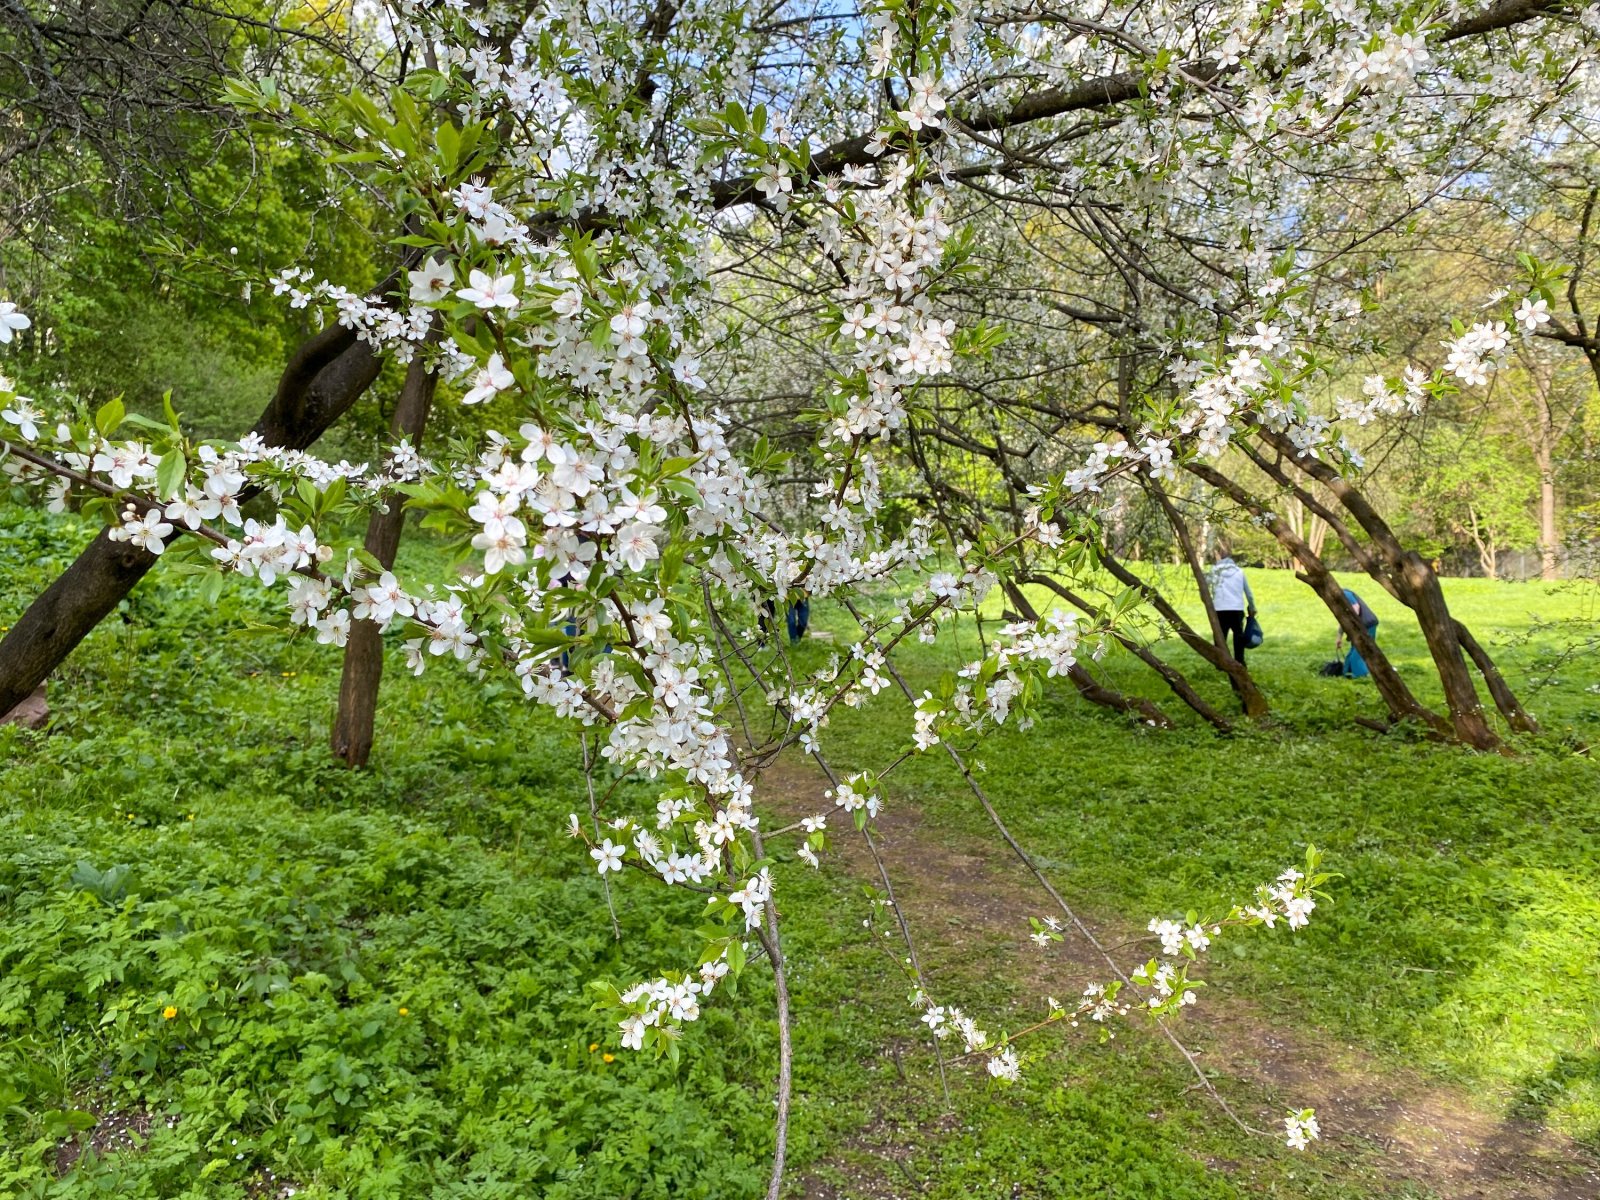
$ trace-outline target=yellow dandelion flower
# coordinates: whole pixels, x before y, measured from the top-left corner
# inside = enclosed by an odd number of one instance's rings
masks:
[[[162,1017],[166,1020],[173,1020],[178,1014],[178,1009],[174,1006],[168,1005],[162,1011]]]
[[[604,1062],[608,1064],[615,1061],[615,1056],[609,1052],[602,1055],[602,1057]]]

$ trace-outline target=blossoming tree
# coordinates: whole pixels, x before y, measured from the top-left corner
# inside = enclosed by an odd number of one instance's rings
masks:
[[[688,1026],[757,955],[774,974],[781,1044],[772,1197],[782,1185],[790,1081],[788,1007],[779,916],[784,872],[814,866],[843,826],[871,847],[888,900],[878,912],[905,939],[909,997],[932,1039],[1005,1081],[1018,1075],[1022,1034],[1145,1010],[1162,1023],[1196,997],[1189,967],[1217,940],[1247,926],[1304,926],[1324,878],[1315,853],[1226,914],[1150,925],[1154,952],[1140,964],[1107,957],[1107,979],[1072,1004],[1048,1003],[1032,1029],[992,1033],[925,979],[872,832],[884,777],[914,753],[948,754],[1012,851],[1033,869],[1052,911],[1033,926],[1038,941],[1093,936],[1007,828],[964,757],[988,729],[1025,720],[1046,683],[1119,634],[1121,610],[1019,619],[941,687],[915,696],[895,665],[897,647],[978,606],[999,578],[1092,539],[1097,506],[1112,480],[1202,466],[1238,437],[1279,438],[1352,469],[1337,426],[1422,401],[1443,376],[1397,378],[1349,412],[1314,413],[1302,396],[1325,369],[1312,341],[1330,318],[1299,303],[1338,247],[1268,251],[1294,216],[1290,188],[1258,204],[1250,186],[1290,162],[1298,173],[1456,171],[1453,135],[1466,125],[1560,100],[1588,52],[1591,29],[1548,2],[1499,0],[1480,8],[1419,3],[1131,4],[1097,13],[904,0],[840,10],[618,0],[614,5],[393,4],[377,37],[392,83],[313,110],[281,79],[239,80],[230,93],[240,108],[359,176],[390,210],[396,275],[367,295],[285,261],[270,290],[333,322],[294,359],[281,390],[284,423],[230,444],[195,442],[171,410],[160,420],[3,393],[8,470],[107,520],[107,542],[150,556],[184,553],[285,592],[289,624],[338,647],[360,630],[399,630],[406,664],[463,685],[500,673],[572,730],[592,767],[658,781],[654,811],[623,811],[602,791],[570,819],[581,862],[617,884],[638,877],[704,894],[697,955],[650,978],[595,984],[623,1046],[677,1056]],[[884,473],[951,376],[1006,351],[999,332],[954,302],[978,246],[973,195],[1119,222],[1127,212],[1161,213],[1146,247],[1117,261],[1206,319],[1161,315],[1166,388],[1151,389],[1113,437],[1032,483],[1025,512],[943,538],[929,513],[901,528],[886,515]],[[802,310],[789,321],[813,412],[812,485],[799,516],[778,520],[770,480],[786,464],[759,406],[736,424],[725,409],[727,301],[752,244],[787,268]],[[305,451],[342,399],[366,386],[383,358],[404,364],[413,396],[442,384],[484,413],[488,431],[472,444],[426,449],[403,440],[376,466],[321,462]],[[474,554],[467,576],[414,580],[345,538],[354,518],[403,502]],[[756,613],[802,592],[848,604],[862,631],[847,653],[810,672],[761,642]],[[906,754],[890,763],[834,765],[826,734],[831,713],[892,690],[911,703]],[[834,782],[819,813],[778,829],[764,809],[761,772],[791,746],[814,757]],[[1501,334],[1486,326],[1456,343],[1458,376],[1500,351]],[[1220,262],[1209,305],[1172,261],[1185,257]],[[1308,1110],[1286,1117],[1285,1138],[1302,1147],[1318,1130]],[[28,317],[0,311],[6,336]]]

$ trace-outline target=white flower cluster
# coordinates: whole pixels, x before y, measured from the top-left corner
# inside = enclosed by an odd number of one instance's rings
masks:
[[[1448,353],[1446,370],[1467,386],[1481,386],[1487,382],[1489,371],[1499,365],[1499,361],[1509,346],[1510,339],[1506,324],[1502,321],[1475,323],[1464,335],[1443,344]]]
[[[1530,296],[1523,297],[1514,313],[1514,320],[1525,333],[1535,333],[1542,327],[1550,322],[1549,302],[1543,297]]]
[[[698,1020],[701,1014],[700,1000],[710,995],[718,981],[727,975],[729,966],[725,956],[699,966],[697,978],[686,978],[674,981],[663,977],[637,984],[621,995],[621,1003],[634,1011],[619,1023],[621,1045],[627,1049],[642,1050],[647,1029],[658,1028],[674,1037],[681,1035],[681,1025]]]
[[[838,808],[849,814],[860,812],[864,813],[867,820],[875,820],[881,808],[879,797],[863,787],[863,776],[856,775],[840,783],[836,789],[831,789],[826,793]]]
[[[332,308],[338,325],[352,330],[360,340],[390,351],[398,362],[408,362],[426,337],[432,324],[433,314],[425,308],[401,309],[389,306],[381,297],[364,296],[324,280],[316,280],[313,272],[305,268],[289,267],[269,279],[274,296],[288,296],[291,307],[298,309],[314,306]]]
[[[966,1053],[981,1052],[989,1046],[989,1035],[970,1018],[965,1015],[960,1008],[952,1006],[928,1005],[920,1018],[936,1038],[942,1041],[954,1034],[960,1034]]]
[[[1348,49],[1341,69],[1351,90],[1377,88],[1404,90],[1411,85],[1414,76],[1432,60],[1423,33],[1397,32],[1391,28],[1384,28],[1371,35],[1366,42]]]
[[[301,451],[270,446],[254,432],[232,447],[200,443],[170,499],[133,502],[134,515],[146,528],[151,507],[167,522],[194,531],[211,522],[239,527],[244,523],[239,507],[249,489],[256,488],[279,500],[300,480],[322,492],[337,482],[363,503],[382,503],[388,488],[432,472],[433,467],[404,440],[393,447],[383,469],[373,470],[366,464],[328,463]],[[74,472],[94,476],[118,491],[153,492],[164,456],[139,439],[113,442],[90,429],[82,433],[62,422],[49,428],[32,400],[17,395],[0,414],[0,419],[16,427],[17,437],[50,454],[54,461]],[[62,511],[74,492],[72,481],[62,474],[50,485],[51,511]],[[164,541],[148,539],[136,528],[125,536],[112,531],[115,540],[139,541],[152,554],[161,554]],[[15,461],[6,466],[24,482],[49,472]]]
[[[158,556],[164,548],[166,537],[172,533],[174,526],[163,520],[159,509],[149,507],[141,514],[138,506],[130,504],[123,509],[121,524],[110,527],[108,534],[109,540],[130,543]]]
[[[13,394],[9,405],[0,411],[0,420],[16,427],[19,435],[26,443],[39,440],[39,422],[47,419],[30,398],[14,394],[14,382],[0,375],[0,391]]]
[[[1311,1141],[1320,1140],[1320,1126],[1313,1110],[1308,1108],[1289,1113],[1284,1120],[1286,1144],[1292,1149],[1299,1150],[1307,1149]]]
[[[303,526],[297,531],[281,515],[265,524],[249,517],[242,524],[242,538],[231,539],[211,552],[213,559],[224,566],[248,577],[253,576],[269,587],[279,579],[328,561],[333,555],[332,547],[321,545],[310,526]]]
[[[1042,674],[1046,679],[1064,675],[1076,664],[1081,634],[1078,615],[1056,608],[1036,623],[1017,622],[1004,625],[997,633],[990,656],[969,662],[958,671],[956,686],[948,697],[938,697],[926,690],[914,706],[914,745],[921,752],[941,743],[940,727],[948,721],[970,731],[1007,722],[1014,703],[1027,692],[1030,676]],[[1028,728],[1029,719],[1024,717],[1018,728]]]
[[[1362,391],[1364,399],[1360,400],[1339,396],[1333,401],[1338,418],[1364,426],[1382,417],[1393,417],[1403,413],[1415,415],[1421,412],[1426,398],[1429,377],[1417,367],[1406,367],[1397,383],[1375,374],[1363,378]]]
[[[1209,931],[1203,926],[1196,924],[1186,928],[1178,922],[1167,919],[1152,918],[1147,927],[1149,931],[1155,933],[1161,942],[1163,953],[1169,956],[1178,956],[1187,947],[1198,953],[1209,949],[1211,935],[1219,931],[1214,927]]]
[[[1096,1023],[1103,1024],[1113,1017],[1128,1016],[1132,1007],[1117,1000],[1118,991],[1103,984],[1091,983],[1085,989],[1077,1012]],[[1064,1011],[1052,1002],[1052,1015]],[[1070,1024],[1077,1025],[1075,1018]]]
[[[1152,994],[1147,998],[1147,1004],[1151,1009],[1164,1008],[1176,994],[1178,1007],[1195,1004],[1198,998],[1196,991],[1188,985],[1181,969],[1171,962],[1162,961],[1156,964],[1153,971],[1146,966],[1140,966],[1129,975],[1134,983],[1150,989]]]
[[[1273,928],[1277,919],[1281,916],[1292,931],[1306,926],[1316,905],[1305,882],[1306,876],[1296,868],[1287,868],[1273,884],[1258,886],[1256,904],[1242,908],[1245,916],[1257,920],[1268,928]]]

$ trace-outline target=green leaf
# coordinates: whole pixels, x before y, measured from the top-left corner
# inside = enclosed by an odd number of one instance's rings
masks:
[[[685,551],[684,544],[678,540],[669,543],[662,552],[660,577],[663,588],[670,588],[677,578],[683,563]]]
[[[222,573],[218,572],[209,574],[200,586],[200,595],[203,603],[208,607],[214,606],[220,597],[224,580]]]
[[[557,626],[525,630],[523,636],[529,641],[535,644],[549,646],[567,644],[573,641],[571,635],[567,634],[564,628]]]
[[[98,409],[94,419],[95,428],[102,436],[108,438],[121,424],[126,416],[126,409],[121,396],[112,398]]]
[[[50,1110],[42,1115],[42,1124],[53,1136],[60,1137],[73,1132],[80,1132],[94,1127],[97,1123],[97,1119],[92,1113],[81,1110]]]
[[[586,234],[569,239],[569,252],[573,264],[583,281],[592,283],[599,275],[599,260],[590,237]]]
[[[138,413],[127,413],[123,419],[122,424],[136,427],[164,437],[170,433],[170,429],[164,422],[155,420]]]
[[[461,142],[460,132],[454,125],[447,121],[441,123],[435,130],[435,141],[447,174],[453,172],[459,157]]]
[[[345,478],[341,476],[333,479],[323,491],[316,509],[316,514],[320,517],[335,509],[343,500],[347,491],[347,484]]]
[[[157,490],[159,498],[166,499],[178,496],[181,492],[187,476],[188,468],[187,460],[181,450],[175,449],[162,456],[157,467]]]

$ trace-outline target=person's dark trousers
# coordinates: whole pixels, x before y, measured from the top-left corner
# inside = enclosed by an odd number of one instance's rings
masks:
[[[1236,661],[1244,666],[1245,661],[1245,629],[1246,613],[1242,610],[1224,610],[1218,609],[1217,614],[1226,642],[1230,634],[1232,638],[1232,654]]]
[[[788,607],[786,614],[786,622],[788,634],[791,644],[796,643],[804,637],[808,627],[809,619],[809,600],[799,600]]]

